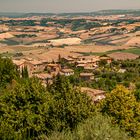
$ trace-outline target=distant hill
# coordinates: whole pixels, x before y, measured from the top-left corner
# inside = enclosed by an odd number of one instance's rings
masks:
[[[0,17],[10,17],[15,18],[16,17],[20,17],[24,15],[24,13],[14,13],[4,12],[0,12]]]
[[[112,15],[123,14],[127,14],[140,15],[140,10],[123,10],[119,9],[117,10],[105,10],[97,11],[96,14],[103,15]],[[94,13],[94,12],[93,11],[93,13]]]
[[[104,10],[92,12],[87,12],[71,13],[58,13],[60,14],[54,13],[8,13],[2,12],[0,13],[0,17],[9,17],[13,18],[24,17],[41,16],[65,16],[69,17],[82,16],[90,16],[105,15],[103,16],[107,15],[111,15],[126,14],[133,14],[135,16],[140,16],[140,10],[123,10],[119,9],[121,10],[117,9],[119,10]]]

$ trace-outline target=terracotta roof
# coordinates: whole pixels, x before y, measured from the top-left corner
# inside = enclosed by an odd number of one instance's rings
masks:
[[[85,59],[86,60],[90,60],[88,59],[93,60],[99,59],[99,56],[90,55],[88,56],[80,56],[77,58]]]
[[[78,64],[77,67],[85,67],[85,64]]]
[[[81,60],[77,61],[78,64],[84,63],[84,64],[88,63],[97,62],[101,59],[95,59],[97,58],[93,59],[89,59]]]
[[[67,57],[63,58],[68,61],[73,61],[74,59]]]
[[[25,61],[24,59],[19,59],[21,60],[12,60],[14,64],[18,66],[22,65]]]
[[[77,56],[73,56],[75,55],[71,56],[68,56],[69,58],[76,59],[79,57]]]
[[[112,58],[109,57],[100,57],[101,60],[108,60]]]
[[[47,64],[47,66],[54,67],[59,67],[59,64]]]
[[[86,87],[81,87],[81,92],[85,92],[89,94],[91,94],[95,96],[95,95],[104,94],[105,92],[106,91],[94,89]]]
[[[53,77],[49,74],[45,73],[41,73],[39,74],[34,74],[34,76],[40,79],[43,79],[44,80],[48,78],[52,78]]]
[[[95,74],[91,73],[80,73],[80,76],[93,76]]]
[[[64,73],[74,72],[74,70],[70,69],[62,69],[61,71]]]
[[[33,61],[29,61],[30,63],[34,65],[38,65],[42,64],[42,61],[34,60]]]
[[[94,89],[86,87],[81,87],[81,92],[86,93],[90,98],[91,96],[91,99],[95,102],[96,102],[105,98],[105,91],[101,90]]]
[[[92,61],[82,60],[81,61],[77,61],[78,64],[85,64],[89,62],[90,62]]]
[[[94,70],[96,68],[94,67],[85,66],[84,69],[87,70]]]

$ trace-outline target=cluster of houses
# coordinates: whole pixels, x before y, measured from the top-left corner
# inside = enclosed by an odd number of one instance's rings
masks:
[[[26,67],[28,71],[29,77],[34,77],[34,76],[39,78],[44,83],[52,80],[53,78],[54,77],[58,75],[58,73],[61,75],[67,76],[74,75],[74,70],[67,67],[62,67],[60,63],[58,62],[53,62],[51,63],[44,60],[36,60],[29,58],[26,58],[22,59],[14,59],[13,62],[17,67],[20,72],[22,72],[22,69]],[[69,57],[61,58],[66,62],[72,64],[73,62],[77,68],[81,68],[85,70],[93,70],[97,68],[99,63],[101,60],[105,60],[107,63],[111,63],[112,61],[113,60],[109,57],[90,56],[67,56]],[[84,80],[90,80],[94,79],[94,77],[93,73],[80,73],[80,78]]]
[[[61,63],[57,62],[54,63],[54,62],[51,63],[44,60],[36,60],[29,58],[25,58],[23,59],[13,59],[13,62],[17,67],[20,72],[22,72],[23,68],[25,68],[26,67],[28,71],[29,77],[36,77],[41,80],[43,85],[50,84],[52,84],[53,80],[53,78],[57,76],[58,74],[66,76],[70,76],[75,74],[73,69],[69,69],[71,68],[61,66]],[[109,57],[90,56],[79,56],[77,57],[73,56],[69,56],[65,58],[61,58],[66,62],[71,64],[75,64],[75,67],[79,68],[79,67],[84,69],[85,70],[93,70],[97,68],[99,63],[101,60],[105,60],[107,63],[111,63],[112,61],[113,60]],[[93,89],[88,89],[88,91],[83,89],[81,90],[84,91],[90,94],[93,94],[94,100],[94,102],[103,98],[104,98],[104,92],[99,90],[98,90],[99,92],[98,93],[94,90],[94,92],[93,91]],[[85,81],[93,80],[94,78],[94,74],[91,72],[82,72],[81,74],[80,72],[79,78],[80,78]],[[93,93],[96,92],[96,94],[95,93]],[[96,97],[95,99],[95,95]]]
[[[108,64],[112,62],[112,58],[108,57],[103,57],[95,56],[91,55],[93,56],[78,56],[80,57],[70,56],[66,58],[63,58],[66,62],[76,64],[74,65],[78,68],[81,68],[86,71],[90,70],[88,71],[95,70],[98,66],[100,61],[106,61],[107,64],[108,62]],[[79,75],[82,80],[88,80],[86,81],[90,80],[93,80],[94,78],[94,74],[91,72],[92,73],[86,72],[87,73],[83,72],[85,73],[80,73],[80,75]]]
[[[111,63],[112,62],[112,58],[105,56],[107,57],[103,57],[91,55],[92,56],[88,55],[90,56],[81,56],[77,57],[73,56],[68,56],[67,58],[63,58],[69,63],[75,63],[76,65],[76,67],[80,67],[86,70],[94,70],[97,66],[98,68],[98,63],[103,60],[104,60],[108,63]]]

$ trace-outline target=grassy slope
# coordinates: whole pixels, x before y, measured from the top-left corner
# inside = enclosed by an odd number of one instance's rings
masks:
[[[140,55],[140,48],[131,48],[133,49],[121,50],[114,50],[101,53],[80,53],[87,56],[90,55],[96,55],[100,56],[110,54],[116,52],[126,52],[135,54]]]

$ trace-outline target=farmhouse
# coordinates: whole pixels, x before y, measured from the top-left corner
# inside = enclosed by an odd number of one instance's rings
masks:
[[[47,70],[49,73],[54,72],[60,72],[61,68],[61,65],[59,64],[47,64],[46,68],[44,69]]]
[[[33,76],[38,78],[42,83],[45,87],[46,85],[47,84],[52,84],[53,77],[52,76],[52,75],[45,73],[41,73],[39,74],[34,74]]]
[[[41,62],[43,61],[33,60],[31,61],[27,61],[30,63],[34,66],[34,68],[33,72],[40,72],[44,71],[45,67],[45,65]]]
[[[80,78],[85,81],[92,80],[94,79],[94,74],[92,73],[80,73]]]
[[[95,64],[79,64],[75,67],[80,68],[87,70],[93,70],[97,68],[99,66]]]
[[[22,72],[22,69],[26,67],[27,67],[28,72],[30,77],[31,77],[33,73],[37,72],[41,72],[44,71],[45,66],[44,65],[41,61],[33,60],[29,60],[21,59],[19,60],[13,60],[13,62],[17,67],[20,72]]]
[[[96,103],[97,102],[105,98],[105,91],[101,90],[94,89],[86,87],[81,87],[81,92],[86,93],[92,100],[92,101]]]
[[[100,61],[104,60],[105,61],[109,64],[112,62],[112,58],[111,58],[107,56],[103,56],[105,57],[101,56],[100,59]]]
[[[88,60],[93,61],[91,62],[99,61],[99,56],[90,55],[88,56],[79,56],[78,59],[79,61]]]
[[[100,60],[98,56],[80,56],[76,62],[78,68],[81,64],[92,64],[93,68],[95,64],[96,66]],[[85,66],[84,65],[84,67],[85,67]]]
[[[63,58],[65,62],[72,63],[74,63],[75,62],[73,58],[67,57],[65,57]]]
[[[84,70],[95,70],[98,66],[99,65],[93,64],[87,64],[84,66]]]
[[[66,62],[71,63],[76,63],[74,62],[78,61],[78,56],[70,55],[72,56],[65,57],[63,58]]]
[[[62,69],[61,71],[62,75],[68,76],[73,75],[74,75],[74,70],[70,69]]]
[[[13,62],[17,67],[17,68],[21,73],[22,71],[22,69],[26,67],[27,67],[28,73],[29,73],[29,77],[33,76],[32,75],[33,70],[34,72],[34,65],[33,64],[29,62],[24,59],[20,59],[22,60],[13,60]]]
[[[75,67],[79,68],[83,68],[84,70],[85,64],[79,64]]]

